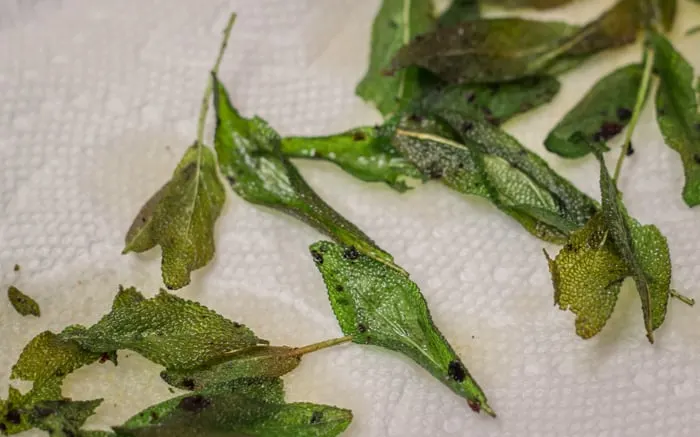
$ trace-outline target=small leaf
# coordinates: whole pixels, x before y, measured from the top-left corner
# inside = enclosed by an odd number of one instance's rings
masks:
[[[142,207],[126,235],[126,244],[123,253],[133,252],[144,252],[158,245],[162,247],[162,274],[165,285],[171,289],[179,289],[190,283],[190,272],[206,265],[214,257],[214,225],[220,213],[225,200],[225,192],[216,172],[216,160],[211,150],[203,145],[193,145],[186,152],[176,169],[171,180],[167,183]]]
[[[465,21],[477,19],[480,17],[480,9],[478,0],[452,0],[452,1],[445,11],[440,15],[437,21],[437,25],[440,27],[447,27],[455,25]],[[407,40],[404,44],[408,42]]]
[[[576,158],[584,156],[591,152],[587,142],[599,142],[609,140],[623,130],[631,118],[638,91],[641,85],[643,70],[642,66],[637,63],[619,68],[598,81],[588,92],[564,117],[549,134],[545,141],[545,145],[548,150],[566,158]]]
[[[381,127],[359,127],[339,134],[320,137],[289,137],[282,139],[281,145],[283,153],[287,156],[297,158],[321,159],[336,163],[345,171],[362,180],[369,182],[384,182],[397,191],[402,192],[409,190],[406,180],[423,178],[421,173],[395,150],[391,144],[391,138],[395,126],[391,122]]]
[[[75,401],[64,399],[65,400],[45,401],[34,405],[29,414],[29,420],[32,426],[48,432],[50,437],[86,437],[80,429],[88,418],[94,414],[96,408],[101,404],[103,400],[99,399],[88,401]]]
[[[97,323],[89,328],[78,326],[69,327],[61,334],[62,338],[74,340],[84,348],[97,353],[121,349],[133,350],[150,360],[171,369],[188,369],[196,367],[236,350],[267,343],[254,335],[252,331],[243,325],[228,320],[211,310],[195,302],[182,299],[162,290],[156,297],[127,305],[119,305]]]
[[[356,94],[368,102],[372,102],[385,117],[400,110],[402,106],[421,92],[418,77],[419,73],[417,69],[410,69],[402,72],[392,77],[385,76],[382,72],[389,62],[391,58],[402,45],[406,44],[414,37],[431,29],[434,24],[433,5],[431,0],[383,0],[381,7],[373,23],[369,66],[365,75],[356,88]]]
[[[563,6],[573,1],[571,0],[481,0],[485,3],[511,8],[525,8],[548,9]]]
[[[655,66],[660,78],[660,82],[656,97],[656,111],[657,121],[666,143],[680,154],[683,164],[685,176],[685,185],[683,189],[683,198],[687,205],[692,207],[700,204],[700,116],[698,109],[696,92],[693,88],[694,75],[692,66],[686,60],[671,44],[666,38],[658,34],[652,34],[651,40],[656,52]]]
[[[161,372],[161,377],[169,384],[182,389],[191,390],[202,390],[214,385],[242,378],[265,377],[279,377],[298,367],[302,356],[293,354],[294,348],[286,347],[262,346],[254,346],[224,355],[213,362],[206,363],[197,368],[184,370],[168,370]]]
[[[217,386],[211,389],[175,398],[149,408],[115,429],[118,436],[151,437],[169,436],[176,437],[208,437],[212,436],[229,437],[255,436],[260,437],[330,437],[337,436],[345,430],[352,419],[351,411],[329,406],[301,403],[286,404],[279,400],[273,400],[260,396],[253,390],[242,390]]]
[[[40,316],[40,308],[36,301],[22,292],[14,286],[10,286],[8,289],[8,298],[14,309],[22,316],[32,315],[38,317]]]
[[[338,213],[315,193],[288,159],[282,155],[279,135],[263,120],[257,117],[250,119],[244,119],[232,105],[224,86],[214,77],[214,104],[217,120],[215,142],[221,171],[237,194],[249,202],[274,208],[299,219],[339,242],[355,248],[374,257],[382,262],[395,268],[392,256],[380,248],[358,228]]]
[[[353,342],[361,344],[372,344],[402,353],[415,361],[460,396],[464,397],[475,411],[483,410],[489,414],[495,415],[487,403],[486,397],[453,350],[433,323],[424,298],[417,286],[406,277],[353,249],[321,240],[310,247],[311,253],[327,287],[332,307],[341,328],[346,335],[352,335]]]

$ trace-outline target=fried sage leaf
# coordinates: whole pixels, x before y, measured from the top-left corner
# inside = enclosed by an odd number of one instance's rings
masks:
[[[299,158],[321,159],[336,163],[345,171],[362,180],[369,182],[385,182],[392,188],[400,192],[408,190],[407,180],[423,178],[421,173],[395,150],[391,144],[391,139],[395,126],[395,122],[390,121],[379,127],[360,127],[335,135],[316,137],[289,137],[282,139],[281,146],[283,154],[290,157]]]
[[[193,145],[188,149],[175,170],[172,179],[148,200],[137,215],[126,236],[126,244],[123,253],[134,252],[144,252],[158,245],[162,247],[162,274],[165,285],[171,289],[178,289],[190,283],[190,272],[206,265],[214,257],[214,225],[222,209],[225,199],[225,191],[216,171],[216,160],[211,150],[203,145]]]
[[[437,24],[440,27],[447,27],[455,25],[465,21],[478,19],[480,16],[479,0],[452,0],[452,1],[446,10],[438,17]]]
[[[50,437],[87,437],[91,434],[87,434],[80,429],[88,418],[94,414],[96,408],[101,404],[103,400],[99,399],[88,401],[75,401],[65,399],[53,401],[45,401],[33,406],[29,414],[29,421],[32,426],[48,432]]]
[[[644,69],[638,64],[632,64],[620,68],[599,80],[588,92],[564,117],[549,134],[545,141],[545,145],[548,150],[566,158],[578,158],[586,155],[591,152],[588,142],[596,142],[607,141],[622,131],[630,120],[642,79]]]
[[[433,323],[424,298],[417,286],[409,279],[351,248],[321,240],[310,247],[310,251],[327,287],[332,307],[341,328],[346,335],[352,335],[354,343],[375,345],[402,353],[415,361],[460,396],[465,398],[473,410],[495,415],[487,403],[486,397],[454,351]]]
[[[656,97],[656,111],[657,121],[666,143],[680,154],[684,168],[685,178],[685,184],[683,190],[683,198],[687,205],[692,207],[700,204],[700,114],[698,108],[696,92],[693,87],[694,76],[692,67],[687,61],[671,44],[666,38],[658,34],[652,34],[651,40],[656,52],[655,67],[660,79]]]
[[[373,23],[369,67],[364,77],[356,88],[356,94],[365,100],[373,103],[384,116],[397,112],[405,104],[420,93],[420,88],[417,69],[408,69],[392,77],[388,77],[382,74],[382,70],[387,66],[392,57],[401,46],[406,44],[414,37],[431,29],[435,21],[432,0],[383,0],[381,7]]]
[[[153,406],[135,416],[120,427],[114,428],[118,436],[149,437],[209,437],[213,435],[223,437],[329,437],[336,436],[343,432],[352,420],[351,411],[330,406],[305,403],[285,403],[278,396],[261,393],[258,385],[247,389],[239,387],[216,386],[211,389],[175,398]]]
[[[77,325],[68,328],[61,334],[61,338],[73,340],[86,349],[97,353],[121,349],[133,350],[150,360],[171,369],[191,369],[225,355],[231,351],[268,343],[256,337],[252,331],[243,325],[231,321],[196,302],[185,300],[162,290],[155,298],[133,302],[129,305],[119,305],[94,325],[88,328]]]
[[[193,369],[181,370],[166,370],[161,373],[161,377],[169,384],[182,389],[191,390],[202,390],[211,386],[243,378],[264,377],[275,377],[283,375],[296,368],[300,364],[301,356],[294,354],[295,349],[290,347],[260,346],[254,346],[249,348],[238,350]]]
[[[10,435],[32,428],[29,420],[28,411],[41,402],[62,400],[61,389],[65,376],[79,368],[94,362],[100,358],[101,353],[94,353],[81,348],[76,342],[61,339],[60,335],[45,331],[33,338],[25,347],[11,372],[11,378],[26,381],[33,382],[31,390],[24,394],[11,387],[7,401],[0,400],[0,431]]]
[[[282,154],[279,135],[263,120],[257,117],[250,119],[243,118],[231,104],[226,89],[214,76],[214,103],[217,121],[215,137],[215,143],[221,171],[237,194],[249,202],[274,208],[304,221],[318,230],[339,242],[356,248],[395,268],[392,256],[381,249],[366,235],[358,228],[338,213],[314,192],[291,162]]]
[[[40,316],[40,308],[36,301],[24,293],[14,286],[10,286],[7,291],[9,300],[14,309],[22,316],[32,315],[38,317]]]
[[[428,177],[440,180],[449,187],[465,194],[477,195],[485,198],[518,221],[532,234],[547,241],[564,242],[571,231],[583,226],[597,210],[595,202],[553,171],[541,158],[526,149],[505,132],[482,120],[465,118],[457,112],[442,111],[441,117],[404,117],[394,138],[394,145]]]

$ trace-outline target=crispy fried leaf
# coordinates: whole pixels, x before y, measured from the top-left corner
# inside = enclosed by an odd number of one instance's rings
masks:
[[[161,373],[161,377],[169,384],[185,390],[201,390],[214,385],[242,378],[263,377],[276,377],[284,375],[297,367],[301,360],[301,356],[292,354],[295,348],[268,346],[254,346],[224,355],[213,362],[209,362],[197,368],[185,370],[166,370]]]
[[[588,92],[564,117],[549,134],[545,141],[546,148],[550,151],[567,158],[576,158],[584,156],[591,152],[587,142],[594,142],[607,141],[622,131],[630,120],[643,74],[643,67],[638,64],[632,64],[620,68],[599,80]]]
[[[448,7],[439,17],[436,24],[441,27],[447,27],[455,25],[465,21],[477,19],[480,17],[479,0],[453,0]],[[408,42],[407,40],[404,44]]]
[[[421,173],[395,150],[391,144],[391,139],[396,123],[391,121],[380,127],[359,127],[339,134],[319,137],[290,137],[282,139],[281,145],[282,151],[287,157],[321,159],[336,163],[345,171],[362,180],[369,182],[384,182],[397,191],[403,192],[410,188],[405,184],[408,179],[418,179],[422,177]]]
[[[191,272],[204,266],[214,257],[214,224],[220,213],[225,200],[225,192],[216,172],[216,160],[211,150],[203,145],[194,145],[188,149],[176,169],[171,180],[149,199],[139,212],[126,235],[126,243],[123,253],[133,252],[144,252],[158,245],[162,247],[162,274],[165,285],[171,289],[177,289],[189,284]]]
[[[591,338],[602,329],[613,312],[622,282],[628,275],[628,268],[613,245],[601,213],[594,216],[584,227],[572,233],[568,242],[554,260],[549,259],[549,266],[555,291],[554,296],[555,303],[563,310],[571,310],[576,316],[576,333],[584,339]]]
[[[224,86],[214,77],[214,102],[217,120],[215,142],[221,170],[237,194],[249,202],[274,208],[300,219],[339,242],[356,247],[357,249],[393,266],[393,258],[379,247],[357,227],[334,210],[312,190],[297,170],[281,152],[279,135],[263,120],[257,117],[250,119],[244,119],[232,105]]]
[[[481,0],[485,3],[506,7],[511,8],[519,8],[526,7],[540,9],[546,9],[559,7],[572,2],[572,0]]]
[[[134,302],[130,305],[118,305],[97,323],[89,328],[75,326],[68,328],[61,334],[62,338],[74,340],[84,348],[94,352],[101,352],[122,349],[131,349],[152,361],[171,369],[185,369],[194,368],[235,350],[267,343],[254,335],[252,331],[243,325],[228,320],[211,310],[195,302],[182,299],[162,290],[155,298]]]
[[[656,51],[655,66],[660,78],[660,82],[656,97],[657,120],[666,143],[680,154],[683,164],[685,175],[685,185],[683,189],[683,200],[691,207],[700,204],[700,114],[698,110],[697,97],[693,85],[694,76],[692,67],[687,61],[671,44],[666,38],[658,34],[653,34],[651,39]]]
[[[87,437],[91,434],[85,434],[80,429],[84,424],[88,417],[92,416],[96,408],[102,403],[102,399],[98,399],[89,401],[75,401],[64,399],[65,400],[45,401],[34,405],[29,414],[29,421],[32,426],[48,432],[50,437]]]
[[[564,242],[571,231],[584,225],[597,210],[595,202],[553,171],[541,158],[526,149],[506,133],[484,121],[466,118],[456,112],[442,111],[443,119],[438,117],[404,118],[394,138],[394,145],[428,177],[439,179],[448,186],[462,193],[481,196],[491,201],[496,206],[517,220],[534,235],[547,241]]]
[[[382,70],[386,67],[397,50],[417,35],[428,31],[434,24],[433,5],[431,0],[383,0],[381,7],[374,21],[372,32],[371,52],[368,70],[356,89],[356,94],[365,100],[373,103],[384,116],[388,115],[398,111],[402,105],[409,101],[420,92],[417,69],[411,69],[403,71],[393,77],[388,77],[382,74]]]
[[[486,397],[449,344],[433,323],[424,298],[417,286],[409,279],[351,248],[325,241],[321,241],[312,245],[310,249],[317,267],[321,273],[329,294],[332,308],[344,333],[352,336],[355,343],[375,345],[403,353],[427,370],[456,393],[465,398],[474,411],[483,410],[489,414],[494,414],[487,402]]]
[[[215,386],[211,389],[175,398],[153,406],[129,420],[122,426],[114,429],[119,436],[151,437],[169,436],[176,437],[208,437],[212,436],[229,437],[329,437],[338,435],[346,429],[352,419],[351,411],[329,406],[304,403],[284,404],[281,398],[281,385],[279,392],[273,388],[273,396],[260,393],[260,386],[254,385],[246,389],[239,384],[239,387]]]
[[[36,301],[22,292],[14,286],[10,286],[7,291],[9,300],[14,309],[22,316],[32,315],[38,317],[40,316],[40,308]]]

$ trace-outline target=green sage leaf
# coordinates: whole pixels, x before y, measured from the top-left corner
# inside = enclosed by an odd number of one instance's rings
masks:
[[[417,69],[410,69],[402,72],[392,77],[385,76],[382,72],[398,49],[403,45],[408,43],[412,38],[431,29],[435,21],[432,0],[383,0],[381,7],[373,23],[369,66],[365,75],[356,88],[356,94],[368,102],[372,102],[384,116],[397,112],[405,104],[421,92],[418,77],[419,73]]]
[[[14,309],[22,316],[32,315],[38,317],[40,316],[40,308],[36,301],[24,293],[14,286],[10,286],[7,291],[9,300]]]
[[[437,23],[438,27],[449,27],[460,23],[466,21],[477,19],[480,17],[480,9],[478,0],[453,0],[450,4],[438,18]],[[404,44],[408,42],[407,40]]]
[[[617,69],[598,81],[588,92],[563,118],[548,135],[545,141],[545,145],[548,150],[566,158],[576,158],[584,156],[591,152],[587,142],[596,142],[607,141],[621,132],[630,120],[643,74],[643,67],[638,64],[632,64]]]
[[[343,332],[347,335],[352,335],[354,343],[375,345],[399,352],[407,356],[423,367],[457,394],[466,399],[472,409],[494,415],[482,390],[471,376],[460,359],[433,323],[424,298],[417,286],[405,276],[390,269],[373,259],[361,254],[352,248],[321,240],[310,247],[310,251],[326,285],[333,310]]]
[[[656,52],[655,59],[655,67],[660,79],[659,85],[656,96],[656,115],[659,126],[667,145],[675,150],[680,154],[684,169],[685,177],[685,184],[683,190],[683,198],[687,205],[692,207],[700,204],[700,115],[698,111],[697,96],[693,86],[694,75],[692,66],[686,60],[672,45],[666,38],[658,34],[652,34],[651,40]]]
[[[126,244],[123,253],[134,252],[144,252],[158,245],[162,247],[162,274],[165,285],[170,289],[177,289],[189,284],[191,272],[204,266],[213,258],[215,250],[214,239],[214,225],[222,209],[225,199],[225,192],[216,172],[216,160],[211,150],[203,145],[193,145],[186,152],[176,169],[171,180],[167,183],[147,201],[137,215],[126,236]]]
[[[75,401],[65,399],[53,401],[45,401],[34,405],[29,414],[29,421],[34,427],[48,432],[50,437],[88,437],[80,429],[88,418],[94,414],[96,408],[101,404],[103,400],[99,399],[88,401]]]

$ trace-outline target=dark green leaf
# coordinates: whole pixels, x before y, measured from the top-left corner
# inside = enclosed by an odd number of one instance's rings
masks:
[[[635,41],[638,33],[646,19],[645,12],[639,0],[619,0],[614,6],[586,25],[570,42],[576,42],[564,52],[567,56],[582,55],[594,53],[604,50],[626,45]]]
[[[572,0],[481,0],[485,3],[506,7],[511,8],[522,8],[529,7],[527,8],[545,9],[554,8],[562,6],[572,2]]]
[[[700,204],[700,116],[698,109],[696,92],[693,88],[694,75],[692,66],[686,60],[671,44],[666,38],[658,34],[653,34],[651,40],[656,52],[655,66],[660,78],[660,82],[656,97],[657,120],[666,143],[680,154],[683,164],[685,175],[685,185],[683,189],[683,200],[691,207]]]
[[[84,435],[80,430],[87,418],[93,415],[96,408],[102,403],[102,399],[98,399],[90,401],[75,401],[64,399],[65,400],[45,401],[34,405],[29,412],[29,421],[32,426],[48,432],[50,437],[84,437]]]
[[[465,21],[477,19],[480,17],[479,0],[453,0],[448,7],[439,17],[437,21],[438,26],[443,27],[447,27],[455,25]]]
[[[360,127],[339,134],[320,137],[290,137],[282,139],[281,147],[284,154],[289,157],[302,158],[321,159],[334,162],[347,172],[360,179],[369,182],[384,182],[399,192],[407,191],[408,187],[405,181],[411,179],[418,179],[422,177],[421,173],[395,150],[391,144],[391,138],[395,125],[392,121],[382,127]]]
[[[638,64],[632,64],[620,68],[599,80],[588,92],[564,117],[549,134],[545,141],[546,148],[550,151],[567,158],[576,158],[584,156],[591,152],[587,142],[599,142],[609,140],[623,130],[631,118],[643,74],[643,67]]]
[[[216,386],[211,389],[175,398],[149,408],[128,421],[122,426],[114,429],[119,436],[150,437],[170,436],[175,437],[328,437],[336,436],[346,429],[352,419],[351,411],[329,406],[304,403],[286,404],[274,394],[271,396],[259,393],[259,385],[244,390],[239,387]]]
[[[126,235],[126,244],[123,253],[133,252],[144,252],[158,245],[162,247],[162,274],[165,285],[171,289],[178,289],[190,283],[190,272],[206,265],[214,257],[214,225],[221,211],[225,198],[225,192],[216,172],[216,160],[210,148],[194,145],[187,150],[175,171],[171,180],[150,198],[139,212]]]
[[[321,240],[309,248],[326,285],[333,310],[344,333],[353,336],[353,343],[370,344],[400,352],[412,359],[455,392],[466,399],[472,409],[495,415],[487,403],[486,397],[454,351],[433,323],[424,298],[417,286],[405,276],[350,248]]]
[[[661,23],[665,31],[668,32],[672,30],[675,21],[677,8],[677,0],[652,0],[652,6],[654,9],[654,14]]]
[[[232,105],[224,86],[214,77],[214,103],[217,119],[215,142],[221,171],[237,194],[249,202],[274,208],[300,219],[337,241],[362,251],[389,265],[394,266],[392,256],[381,249],[366,235],[358,228],[339,214],[315,193],[288,159],[282,155],[279,135],[263,120],[257,117],[250,119],[244,119]]]
[[[86,349],[95,352],[129,349],[137,352],[152,361],[171,369],[190,369],[211,361],[236,350],[267,343],[255,336],[251,330],[242,325],[228,320],[211,310],[195,302],[185,300],[161,290],[155,298],[134,302],[130,305],[119,305],[97,323],[89,328],[78,326],[71,327],[62,333],[62,338],[74,340]]]
[[[466,118],[455,112],[444,111],[440,114],[445,118],[423,117],[418,120],[407,117],[402,121],[394,138],[394,145],[428,177],[439,179],[448,186],[462,193],[481,196],[491,201],[496,206],[517,220],[534,235],[547,241],[564,242],[571,231],[584,225],[597,210],[596,203],[563,178],[552,171],[545,161],[523,147],[513,138],[503,131],[482,120]]]
[[[40,316],[40,308],[36,301],[22,292],[14,286],[10,286],[7,291],[9,300],[14,309],[22,316],[32,315],[38,317]]]
[[[145,300],[145,297],[134,287],[125,288],[120,285],[119,290],[113,301],[112,310],[116,310],[120,308],[139,304]]]
[[[263,377],[276,377],[284,375],[297,367],[301,359],[301,355],[293,355],[295,348],[285,347],[263,346],[255,346],[230,353],[197,368],[185,370],[168,370],[161,372],[161,377],[169,384],[185,390],[201,390],[211,386],[242,378]]]
[[[383,0],[382,5],[373,23],[370,60],[367,72],[356,88],[356,94],[365,100],[373,103],[383,115],[387,116],[398,111],[402,105],[408,102],[420,92],[417,69],[410,69],[402,72],[392,77],[387,77],[381,73],[398,49],[403,45],[408,43],[412,38],[431,29],[434,24],[433,5],[431,0]]]

